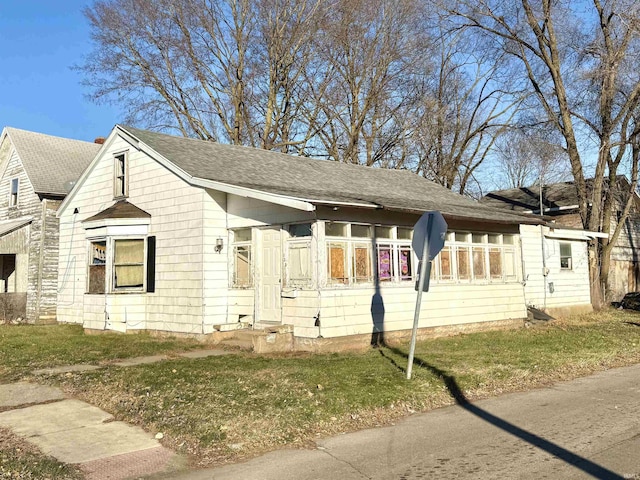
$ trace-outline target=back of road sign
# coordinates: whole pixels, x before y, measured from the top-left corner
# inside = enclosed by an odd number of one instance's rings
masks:
[[[445,238],[448,226],[442,215],[439,211],[430,211],[424,213],[415,225],[413,234],[412,247],[419,259],[422,260],[425,241],[428,241],[428,257],[427,261],[433,260],[444,246]],[[429,217],[431,217],[431,221],[429,223]],[[430,231],[426,230],[430,227]]]

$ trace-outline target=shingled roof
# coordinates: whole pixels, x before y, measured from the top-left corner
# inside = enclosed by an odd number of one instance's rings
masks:
[[[540,185],[535,186],[515,188],[490,192],[480,200],[481,204],[516,212],[531,212],[538,213],[540,209]],[[551,213],[555,211],[577,209],[579,204],[577,192],[574,182],[561,182],[542,186],[542,200],[544,213]],[[625,175],[619,175],[617,179],[618,187],[616,198],[622,203],[627,196],[629,189],[629,183]],[[586,179],[586,186],[589,192],[592,186],[593,179]],[[606,177],[603,182],[606,189],[609,184]]]
[[[6,126],[5,131],[13,145],[20,159],[36,193],[41,194],[51,194],[64,196],[68,193],[64,187],[65,182],[77,180],[96,155],[101,145],[90,142],[68,139],[14,128]]]
[[[305,201],[314,204],[353,204],[393,210],[419,212],[438,210],[446,216],[489,221],[500,223],[538,223],[538,219],[516,214],[507,214],[503,211],[481,205],[476,201],[455,193],[437,184],[406,170],[382,169],[295,156],[253,148],[223,144],[157,133],[126,126],[117,127],[141,142],[185,172],[189,176]]]

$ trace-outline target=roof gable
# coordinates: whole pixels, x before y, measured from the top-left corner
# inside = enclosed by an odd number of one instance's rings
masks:
[[[5,134],[10,140],[19,157],[36,193],[45,194],[66,195],[65,183],[77,180],[99,150],[101,146],[94,143],[57,137],[10,127],[5,127]]]
[[[449,216],[498,222],[519,223],[534,223],[539,220],[517,215],[509,215],[462,196],[406,170],[394,170],[360,166],[294,156],[254,148],[222,144],[147,131],[125,126],[116,127],[176,166],[188,178],[205,180],[291,198],[315,204],[344,204],[420,212],[431,210],[438,210]]]

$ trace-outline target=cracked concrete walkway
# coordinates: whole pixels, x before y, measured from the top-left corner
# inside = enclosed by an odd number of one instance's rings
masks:
[[[87,480],[124,480],[184,468],[184,460],[172,451],[164,447],[151,435],[141,428],[115,420],[111,414],[80,400],[66,398],[61,390],[54,387],[24,382],[0,385],[0,424],[39,448],[42,452],[64,463],[78,465],[84,473]],[[45,375],[89,371],[110,366],[126,367],[158,362],[169,359],[165,354],[120,360],[102,365],[71,365],[35,370],[34,375]],[[177,357],[196,358],[224,355],[234,353],[223,350],[211,349],[181,353]]]

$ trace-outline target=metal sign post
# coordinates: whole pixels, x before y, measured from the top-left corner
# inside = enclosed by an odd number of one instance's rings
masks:
[[[417,295],[412,334],[407,369],[407,380],[411,379],[418,325],[419,323],[422,295],[428,285],[430,272],[429,263],[440,251],[444,245],[444,239],[447,229],[447,225],[440,212],[426,212],[414,226],[414,237],[412,245],[416,254],[420,260],[419,276],[417,287]]]

